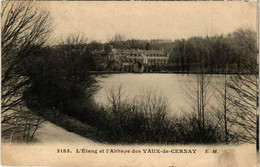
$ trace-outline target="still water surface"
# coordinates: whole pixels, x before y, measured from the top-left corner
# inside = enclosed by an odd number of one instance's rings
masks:
[[[189,93],[189,91],[193,91],[191,89],[196,87],[196,75],[192,74],[191,75],[183,74],[137,74],[129,73],[127,74],[114,74],[108,75],[104,78],[102,77],[98,77],[99,85],[100,83],[101,88],[95,97],[96,101],[102,104],[107,104],[107,95],[111,89],[116,89],[121,86],[123,90],[125,97],[130,98],[140,94],[145,91],[150,91],[161,94],[168,99],[169,104],[171,111],[175,113],[182,113],[189,110],[189,105],[191,102],[185,93]],[[217,92],[216,91],[216,86],[220,86],[223,82],[224,77],[221,75],[210,75],[210,83],[208,96],[209,100],[209,104],[216,104],[216,97],[214,96]]]

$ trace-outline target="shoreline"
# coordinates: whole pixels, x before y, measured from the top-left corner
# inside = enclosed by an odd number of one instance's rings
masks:
[[[220,72],[218,73],[206,73],[208,72],[203,73],[193,72],[195,71],[191,72],[187,73],[188,72],[181,73],[183,72],[169,71],[162,71],[146,72],[130,72],[114,71],[109,71],[111,72],[105,71],[89,71],[90,74],[98,75],[99,74],[187,74],[185,75],[194,74],[204,74],[209,75],[207,74],[218,75],[225,75],[225,73]],[[254,75],[254,74],[247,72],[249,73],[244,72],[246,73],[238,73],[240,74],[233,72],[235,73],[226,73],[227,76],[228,75]]]

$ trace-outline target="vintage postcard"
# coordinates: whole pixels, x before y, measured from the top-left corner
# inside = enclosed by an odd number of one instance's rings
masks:
[[[1,3],[1,162],[3,166],[86,166],[90,167],[111,166],[148,167],[251,167],[258,166],[259,119],[258,86],[259,82],[258,11],[258,2],[125,2],[42,1],[34,2],[10,1]]]

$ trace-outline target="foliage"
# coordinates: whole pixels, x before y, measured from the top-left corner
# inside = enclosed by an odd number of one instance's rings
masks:
[[[89,59],[91,62],[90,55],[88,51],[88,47],[86,44],[86,39],[82,36],[69,36],[62,44],[53,49],[46,50],[43,55],[38,57],[38,65],[35,71],[29,71],[29,75],[32,83],[31,85],[24,94],[28,105],[32,108],[58,109],[62,112],[69,114],[76,114],[78,110],[88,104],[91,109],[91,105],[93,102],[93,96],[99,87],[96,83],[95,76],[94,76],[88,72],[92,67],[88,63]]]
[[[92,122],[84,120],[86,123],[90,123],[91,126],[95,127],[101,131],[103,135],[103,141],[106,141],[110,143],[150,143],[171,144],[182,143],[180,144],[195,143],[201,143],[202,141],[205,143],[216,143],[220,141],[219,130],[208,118],[205,124],[205,130],[202,136],[198,122],[199,121],[198,117],[192,114],[187,114],[182,116],[170,115],[167,99],[162,96],[150,91],[144,92],[139,96],[129,99],[124,96],[121,86],[116,90],[111,90],[108,96],[109,105],[105,107],[101,107],[93,113],[88,115]]]
[[[182,70],[180,71],[188,73],[191,72],[196,72],[203,67],[205,73],[225,73],[225,69],[229,73],[249,73],[255,70],[256,66],[257,51],[258,53],[256,36],[257,38],[256,32],[249,29],[239,29],[225,36],[221,35],[209,36],[203,38],[201,37],[192,37],[188,39],[176,40],[173,43],[173,49],[171,52],[170,62],[177,65],[177,71]],[[249,69],[250,66],[255,69]]]
[[[51,30],[51,18],[48,12],[43,10],[37,9],[30,3],[20,2],[3,2],[1,17],[1,42],[2,64],[1,87],[2,91],[1,98],[1,110],[2,118],[1,122],[4,127],[2,135],[5,137],[10,135],[10,142],[14,139],[26,139],[27,142],[31,140],[41,121],[41,119],[33,112],[27,109],[24,105],[23,92],[29,87],[31,83],[29,76],[24,73],[24,65],[28,62],[33,62],[35,58],[40,52],[39,48],[45,46],[48,41]],[[32,129],[34,129],[32,133],[30,133]],[[18,137],[13,135],[18,134]]]
[[[197,73],[203,69],[204,73],[249,73],[256,70],[257,65],[256,56],[258,52],[256,34],[256,32],[250,29],[238,29],[232,33],[225,35],[218,35],[202,37],[191,37],[187,39],[178,39],[174,41],[168,40],[162,40],[158,39],[148,40],[128,39],[123,35],[117,34],[105,44],[100,44],[107,47],[108,46],[119,49],[129,49],[152,50],[164,50],[170,55],[169,60],[168,66],[170,71],[185,73]],[[105,53],[104,57],[108,55],[109,51]],[[104,59],[104,63],[109,61]],[[250,66],[255,69],[249,69]]]

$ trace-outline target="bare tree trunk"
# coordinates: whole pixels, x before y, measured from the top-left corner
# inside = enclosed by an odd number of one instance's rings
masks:
[[[15,127],[14,127],[10,137],[10,142],[9,140],[10,144],[13,140],[13,137],[15,133],[18,126],[18,124],[17,126],[19,118],[17,118],[15,125]]]
[[[210,76],[205,75],[203,70],[201,67],[197,72],[196,77],[193,81],[188,83],[188,84],[184,90],[186,95],[189,100],[191,100],[190,106],[192,111],[190,112],[194,112],[197,116],[196,120],[197,122],[197,127],[200,134],[200,138],[199,140],[204,143],[207,142],[206,135],[207,122],[206,117],[207,106],[210,99],[210,98],[208,94],[210,90]]]
[[[40,123],[40,118],[41,120],[40,116],[37,116],[37,123],[36,121],[35,129],[33,131],[31,136],[30,137],[30,142],[32,140],[37,130]]]
[[[205,126],[205,115],[204,110],[205,106],[204,101],[204,75],[202,71],[201,78],[201,84],[200,82],[201,86],[201,104],[202,118],[202,126],[203,136],[204,138]]]
[[[23,138],[27,137],[26,136],[26,133],[28,129],[27,130],[28,120],[27,115],[26,118],[25,124],[24,127],[25,125],[24,129]]]
[[[256,137],[257,137],[256,146],[257,151],[259,151],[259,116],[257,116],[257,124]]]
[[[227,75],[225,72],[225,74],[224,78],[225,76],[224,83],[224,119],[225,133],[225,142],[227,145],[228,141],[228,136],[227,121],[227,82],[226,75]]]
[[[257,125],[256,134],[256,140],[257,138],[256,143],[256,148],[258,152],[259,150],[259,93],[258,88],[259,90],[258,84],[259,86],[259,81],[257,77],[255,78],[257,78],[256,81],[256,86],[257,84],[256,89],[256,94],[257,92],[256,101],[256,123],[257,121],[256,127]]]

